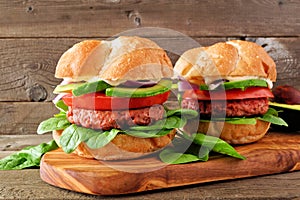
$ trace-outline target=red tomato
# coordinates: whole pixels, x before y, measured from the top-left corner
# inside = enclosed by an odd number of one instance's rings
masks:
[[[223,100],[227,99],[228,100],[239,99],[258,98],[269,97],[273,97],[273,95],[270,89],[265,87],[249,87],[244,90],[238,89],[231,89],[229,90],[215,91],[195,90],[189,90],[184,93],[183,98],[196,98],[199,100],[212,100],[210,99],[217,100]]]
[[[146,107],[149,107],[155,104],[161,104],[165,102],[168,98],[170,93],[170,91],[164,93],[153,96],[137,98],[115,97],[106,96],[104,93],[92,93],[83,95],[78,97],[74,97],[71,93],[66,95],[62,98],[65,104],[74,108],[80,108],[94,110],[113,110],[130,109]]]

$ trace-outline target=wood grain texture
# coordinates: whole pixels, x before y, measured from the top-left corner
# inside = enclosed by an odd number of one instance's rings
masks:
[[[48,119],[58,112],[57,108],[53,104],[52,102],[46,102],[42,103],[38,102],[30,102],[24,103],[20,102],[16,103],[6,102],[0,102],[0,135],[8,135],[35,134],[39,123],[44,120]]]
[[[46,182],[53,185],[75,191],[93,194],[107,195],[118,194],[133,193],[151,190],[176,187],[180,186],[241,178],[300,170],[298,163],[300,163],[300,135],[293,133],[289,134],[275,133],[270,133],[256,143],[236,147],[238,152],[247,157],[247,159],[242,161],[227,157],[219,157],[213,158],[207,162],[198,162],[181,165],[167,165],[159,161],[156,157],[152,157],[134,160],[130,160],[110,162],[97,161],[92,159],[85,159],[71,154],[67,155],[59,149],[45,154],[41,162],[40,174],[42,179]]]
[[[53,91],[54,87],[60,83],[61,79],[56,79],[54,75],[56,64],[63,52],[79,41],[83,40],[83,38],[72,39],[66,38],[55,39],[49,38],[43,39],[0,39],[0,49],[5,49],[5,51],[0,51],[0,70],[1,74],[0,85],[0,101],[50,101],[54,98]],[[300,66],[299,62],[300,52],[300,38],[245,38],[248,40],[252,40],[265,47],[266,51],[273,57],[277,65],[278,76],[277,85],[288,83],[300,89]],[[205,46],[229,39],[237,39],[230,36],[230,38],[194,38],[190,38],[191,41],[187,42],[188,38],[151,38],[166,49],[167,49],[174,64],[181,53],[188,49],[195,47],[198,42],[200,46]]]
[[[243,1],[234,0],[228,1],[220,1],[216,0],[210,1],[203,0],[165,1],[160,0],[152,1],[140,0],[142,1],[130,0],[126,1],[116,0],[90,1],[58,1],[54,2],[44,1],[0,1],[0,37],[108,37],[119,33],[126,30],[141,27],[161,27],[173,29],[182,32],[191,36],[271,36],[299,36],[300,29],[299,22],[300,17],[299,12],[300,4],[293,0],[277,1],[271,0],[255,1],[257,0]]]
[[[0,199],[34,199],[50,199],[63,200],[70,199],[74,200],[85,199],[109,199],[134,200],[138,199],[151,200],[174,199],[175,200],[189,199],[210,200],[229,200],[227,199],[236,200],[294,200],[300,198],[299,187],[300,171],[291,173],[278,174],[270,176],[264,176],[216,182],[199,184],[181,187],[171,188],[163,190],[156,190],[133,194],[114,196],[100,196],[74,192],[69,190],[62,189],[57,187],[53,187],[41,180],[39,170],[37,169],[26,169],[28,170],[6,171],[0,171],[0,180],[6,180],[0,182]]]
[[[0,151],[1,153],[8,152],[17,151],[22,149],[28,146],[33,146],[38,145],[42,143],[46,143],[52,140],[52,134],[48,134],[40,135],[35,134],[29,135],[0,135]],[[1,158],[1,154],[0,156]]]

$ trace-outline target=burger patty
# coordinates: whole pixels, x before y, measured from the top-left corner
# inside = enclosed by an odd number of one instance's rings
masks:
[[[114,128],[118,129],[136,125],[148,125],[154,122],[163,118],[165,111],[163,105],[155,105],[155,106],[138,109],[115,111],[89,110],[69,107],[67,115],[68,120],[72,123],[88,128],[105,130],[109,130]]]
[[[266,113],[269,107],[268,104],[268,99],[266,98],[258,98],[256,99],[249,99],[237,100],[217,101],[213,101],[213,103],[210,101],[199,101],[191,99],[184,99],[182,102],[182,107],[184,108],[196,110],[198,111],[199,108],[200,115],[204,116],[205,117],[210,117],[213,111],[214,115],[218,116],[218,113],[221,117],[223,114],[223,117],[226,111],[226,117],[241,117],[245,116],[246,117],[258,115],[262,115]]]

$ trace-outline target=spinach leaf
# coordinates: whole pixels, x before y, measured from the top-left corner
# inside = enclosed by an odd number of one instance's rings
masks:
[[[110,131],[106,131],[102,133],[97,132],[96,134],[92,133],[93,135],[93,136],[89,138],[84,142],[88,145],[87,146],[93,149],[104,147],[106,145],[114,139],[118,133],[122,132],[121,130],[115,129],[111,129]]]
[[[245,157],[239,154],[233,147],[223,140],[219,138],[211,136],[206,135],[204,134],[198,133],[192,135],[193,141],[195,143],[199,145],[202,145],[210,149],[215,152],[227,155],[244,160],[245,158]]]
[[[38,127],[37,132],[39,134],[43,134],[47,132],[49,132],[55,130],[62,130],[70,126],[70,122],[67,119],[63,117],[52,117],[54,118],[50,118],[40,123]]]
[[[159,158],[164,162],[170,164],[180,164],[193,162],[201,160],[198,157],[198,156],[191,154],[186,154],[177,152],[172,148],[166,148],[159,154]]]
[[[183,118],[189,119],[197,117],[199,113],[197,111],[189,109],[178,109],[174,110],[168,110],[167,113],[167,117],[174,116],[180,116],[181,118],[185,117]]]
[[[236,124],[256,124],[256,121],[257,119],[268,122],[278,125],[288,126],[288,125],[282,118],[278,117],[278,113],[275,109],[271,108],[269,108],[266,114],[265,113],[262,117],[258,117],[246,118],[247,117],[239,118],[215,118],[212,120],[217,121],[223,121],[227,123]],[[200,121],[205,122],[210,122],[210,120],[202,119],[200,119]]]
[[[61,136],[60,138],[60,142],[59,142],[64,152],[69,153],[73,152],[78,146],[80,143],[86,140],[93,134],[92,136],[94,136],[96,131],[92,130],[93,129],[88,129],[76,126],[77,125],[73,124],[72,125],[68,127],[63,131]]]
[[[99,148],[104,146],[116,137],[115,136],[122,130],[113,129],[109,131],[104,132],[98,131],[95,130],[82,127],[79,127],[74,124],[73,124],[67,128],[63,131],[61,136],[60,139],[60,145],[61,145],[64,152],[69,153],[73,152],[78,146],[81,142],[85,142],[89,148]]]
[[[35,146],[30,146],[25,148],[18,152],[12,154],[0,160],[0,170],[14,170],[27,168],[32,167],[39,167],[40,165],[40,161],[42,157],[43,154],[50,151],[59,148],[53,139],[52,141]]]
[[[183,131],[183,135],[179,134],[179,137],[175,137],[172,142],[173,146],[164,149],[159,155],[160,159],[164,162],[172,164],[176,164],[187,163],[197,161],[207,161],[209,158],[210,151],[219,153],[240,159],[244,160],[246,158],[241,155],[230,145],[224,141],[216,137],[210,136],[205,135],[200,133],[194,134],[191,136],[186,135]]]
[[[268,112],[261,117],[258,117],[258,119],[264,121],[269,122],[273,124],[284,126],[288,126],[288,125],[282,118],[278,117],[278,113],[275,109],[271,108],[269,108]]]
[[[142,131],[130,130],[126,130],[125,134],[130,135],[134,137],[145,138],[152,138],[161,137],[170,133],[172,129],[158,129],[154,130]]]
[[[214,118],[213,121],[221,121],[232,124],[254,124],[252,125],[256,124],[256,118],[247,118],[243,117],[241,118],[224,118],[226,119],[222,118]],[[211,120],[204,119],[200,119],[201,122],[210,122]]]

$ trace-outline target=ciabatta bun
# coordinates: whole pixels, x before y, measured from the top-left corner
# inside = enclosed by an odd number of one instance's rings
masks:
[[[266,134],[270,127],[270,122],[263,121],[259,120],[256,120],[256,124],[232,124],[225,122],[217,122],[213,121],[207,122],[200,122],[199,121],[198,132],[202,133],[206,133],[208,135],[212,135],[220,138],[231,144],[245,144],[255,142],[260,139]]]
[[[198,132],[213,136],[218,137],[222,139],[231,144],[243,144],[252,143],[259,140],[260,139],[266,134],[270,126],[270,123],[265,121],[257,120],[256,119],[256,124],[233,124],[225,122],[218,121],[201,122],[194,120],[196,121],[192,121],[187,124],[185,130],[186,128],[189,133],[189,126],[193,126],[197,127],[198,125]]]
[[[159,80],[162,78],[169,78],[173,76],[173,68],[170,60],[165,51],[152,41],[146,38],[121,36],[111,41],[86,40],[76,44],[64,53],[59,60],[56,68],[55,77],[62,78],[72,81],[104,80],[112,85],[116,85],[127,80]]]
[[[274,61],[262,47],[255,43],[246,41],[236,40],[217,43],[211,46],[191,49],[183,53],[183,54],[176,63],[174,69],[175,73],[191,83],[197,84],[197,85],[206,83],[205,78],[211,78],[213,82],[214,77],[218,78],[231,77],[235,77],[254,76],[269,79],[275,83],[276,77],[276,66]]]
[[[124,134],[119,134],[109,143],[102,148],[94,149],[89,148],[84,142],[77,147],[73,153],[79,156],[87,158],[91,158],[99,160],[112,160],[131,159],[139,157],[148,155],[157,151],[170,144],[175,135],[176,131],[175,129],[168,134],[164,136],[155,138],[139,138]],[[62,131],[52,131],[52,135],[57,144],[60,146],[59,141]]]

